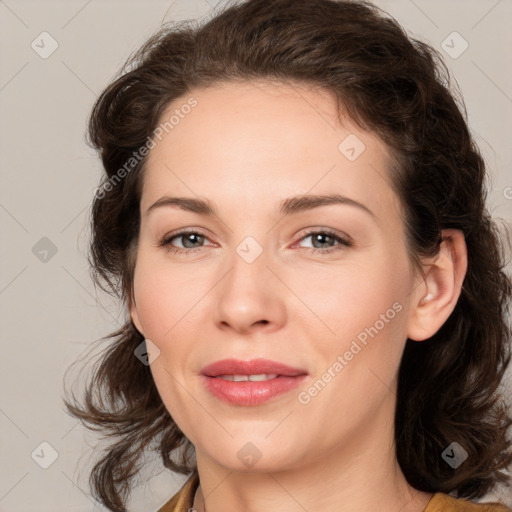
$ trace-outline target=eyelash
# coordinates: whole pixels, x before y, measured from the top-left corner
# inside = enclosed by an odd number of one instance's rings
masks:
[[[342,237],[332,230],[326,229],[319,230],[311,230],[304,234],[299,241],[299,242],[313,235],[320,234],[327,235],[331,237],[340,244],[328,249],[304,248],[313,253],[317,253],[318,252],[323,254],[330,253],[340,250],[344,247],[348,248],[354,246],[353,242]],[[165,236],[159,243],[159,247],[165,247],[170,252],[174,254],[179,254],[186,253],[187,255],[200,251],[205,247],[191,248],[187,249],[172,247],[171,242],[176,238],[191,234],[196,234],[207,238],[205,234],[197,230],[184,230]]]

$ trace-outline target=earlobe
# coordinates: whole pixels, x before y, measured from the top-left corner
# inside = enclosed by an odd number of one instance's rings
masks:
[[[449,317],[455,308],[462,290],[462,286],[467,270],[467,249],[463,233],[459,230],[449,229],[442,232],[443,240],[437,256],[425,263],[426,270],[423,280],[423,285],[418,287],[412,302],[412,307],[409,321],[408,338],[417,341],[422,341],[431,337],[439,330]]]
[[[145,337],[143,331],[136,305],[135,300],[132,295],[132,297],[129,302],[130,304],[129,306],[130,316],[133,323],[141,335]]]

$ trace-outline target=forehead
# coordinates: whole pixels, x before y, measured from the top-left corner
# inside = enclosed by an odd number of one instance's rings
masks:
[[[164,194],[210,197],[216,204],[249,207],[264,206],[272,207],[274,200],[298,194],[315,193],[340,193],[361,202],[382,203],[382,209],[397,203],[389,183],[390,154],[387,147],[374,133],[363,130],[339,114],[337,101],[332,93],[307,84],[259,81],[250,82],[227,82],[204,88],[194,89],[168,106],[160,121],[162,127],[172,116],[174,121],[156,142],[147,159],[141,210]],[[181,108],[192,99],[196,102],[193,108]]]

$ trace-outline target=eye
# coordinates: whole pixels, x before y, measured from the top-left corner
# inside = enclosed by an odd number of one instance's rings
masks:
[[[175,254],[192,254],[202,250],[204,247],[204,242],[208,237],[199,231],[189,230],[184,230],[167,235],[159,242],[159,246],[164,247],[171,252]],[[306,247],[304,248],[314,253],[319,252],[324,254],[333,252],[344,248],[353,246],[353,242],[343,237],[335,231],[324,229],[318,229],[307,232],[300,240],[301,242],[309,238],[312,240],[313,247]],[[174,244],[175,240],[181,241],[181,247]]]
[[[165,247],[170,251],[176,254],[185,253],[194,253],[201,250],[204,246],[197,244],[202,244],[206,239],[206,235],[198,231],[187,230],[167,235],[159,242],[159,246]],[[182,244],[182,247],[178,247],[173,244],[173,240],[181,240]]]
[[[330,253],[348,247],[353,247],[353,241],[346,239],[333,231],[325,229],[321,229],[307,232],[305,236],[302,237],[300,241],[303,241],[309,238],[312,240],[313,247],[305,248],[313,252]],[[315,245],[319,246],[321,247],[315,247]]]

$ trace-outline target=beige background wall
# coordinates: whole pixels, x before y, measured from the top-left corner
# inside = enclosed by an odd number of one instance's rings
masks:
[[[112,301],[96,293],[89,278],[86,257],[88,208],[101,171],[98,159],[84,143],[85,119],[96,97],[129,55],[164,21],[206,16],[216,0],[184,0],[120,1],[90,0],[46,1],[0,0],[0,147],[1,163],[0,216],[1,236],[0,305],[2,328],[2,356],[0,360],[0,512],[63,512],[104,510],[87,495],[87,464],[94,459],[94,438],[65,413],[61,399],[64,370],[95,340],[116,329],[123,314]],[[377,0],[377,4],[392,13],[409,31],[426,40],[442,50],[464,93],[473,130],[487,160],[493,181],[488,202],[495,216],[512,220],[511,128],[512,124],[511,0]],[[131,510],[156,510],[186,479],[165,472],[135,490]]]

